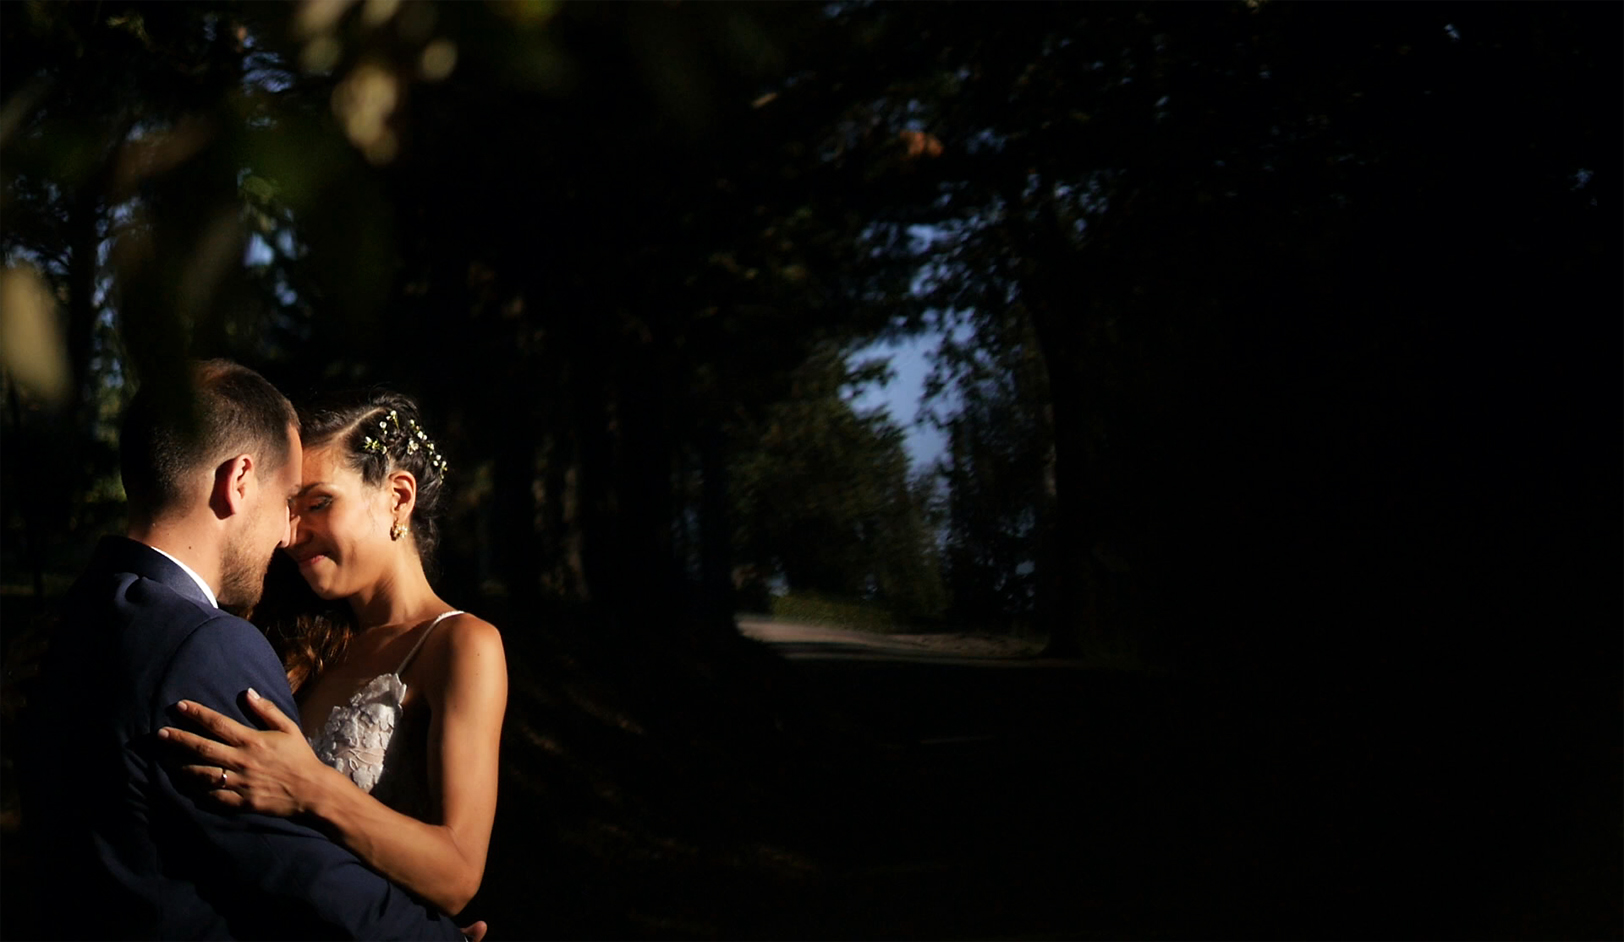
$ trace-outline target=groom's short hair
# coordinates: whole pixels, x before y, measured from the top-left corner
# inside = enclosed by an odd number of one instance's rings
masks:
[[[120,458],[121,474],[132,520],[155,520],[183,507],[187,495],[186,480],[196,472],[240,453],[256,456],[266,474],[280,469],[290,456],[289,428],[299,429],[299,417],[287,398],[257,372],[225,359],[193,362],[181,382],[144,382],[127,407],[120,429]]]

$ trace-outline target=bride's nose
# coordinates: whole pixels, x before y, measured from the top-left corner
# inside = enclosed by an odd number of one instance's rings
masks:
[[[310,528],[299,515],[295,514],[290,519],[289,539],[286,547],[291,549],[299,546],[308,541],[311,535]]]

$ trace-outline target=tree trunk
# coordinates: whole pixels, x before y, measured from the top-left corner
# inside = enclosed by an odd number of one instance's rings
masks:
[[[502,437],[501,447],[496,457],[493,491],[496,537],[501,548],[499,570],[516,611],[533,611],[540,597],[540,550],[535,524],[537,509],[535,501],[535,443],[525,428]]]
[[[618,386],[619,433],[616,437],[616,515],[612,604],[623,622],[639,632],[668,621],[680,602],[677,597],[678,573],[674,549],[672,503],[673,450],[664,423],[662,393],[671,387],[661,377],[651,341],[642,341],[624,353],[624,377]]]
[[[733,564],[732,529],[729,512],[729,485],[725,437],[718,423],[706,423],[700,446],[701,481],[700,532],[701,585],[700,618],[704,625],[733,631],[735,603],[732,570]]]
[[[1040,607],[1048,612],[1049,639],[1044,655],[1063,658],[1112,647],[1121,626],[1107,623],[1116,617],[1116,608],[1104,596],[1110,589],[1093,551],[1105,536],[1107,505],[1112,496],[1097,430],[1099,380],[1088,368],[1084,339],[1090,314],[1086,284],[1077,271],[1077,249],[1062,229],[1051,204],[1045,204],[1034,219],[1010,226],[1012,247],[1025,264],[1020,289],[1047,372],[1054,428],[1052,477],[1054,484],[1053,536],[1047,571],[1039,576]],[[1020,181],[1004,189],[1011,206],[1020,206]]]
[[[25,500],[22,514],[24,523],[25,552],[32,578],[32,584],[36,600],[43,601],[45,592],[43,579],[44,559],[40,538],[41,527],[39,518],[44,505],[39,500]],[[7,397],[12,419],[13,437],[10,447],[30,450],[37,438],[23,426],[23,414],[15,381],[7,378]],[[22,494],[38,493],[37,479],[39,464],[33,461],[13,462],[12,467],[21,469],[21,480],[13,484],[13,493]]]
[[[68,319],[67,346],[72,382],[66,413],[70,416],[75,428],[86,429],[94,417],[93,410],[85,407],[89,385],[91,351],[97,313],[94,301],[98,263],[102,195],[97,187],[87,186],[75,201],[69,220],[68,297]]]
[[[608,384],[595,388],[589,383],[573,392],[575,436],[579,444],[579,526],[581,537],[580,556],[584,582],[582,597],[583,602],[608,605],[616,593],[615,562],[613,557],[616,495],[611,475],[612,470],[613,440],[617,433],[614,401]]]
[[[1103,623],[1102,586],[1092,548],[1100,539],[1099,515],[1093,512],[1103,490],[1096,447],[1091,441],[1082,387],[1085,381],[1058,341],[1042,343],[1056,329],[1034,311],[1034,328],[1046,352],[1055,424],[1053,471],[1055,486],[1052,549],[1039,584],[1041,603],[1048,613],[1049,638],[1044,654],[1053,657],[1074,657],[1089,649],[1101,649],[1107,640],[1107,626]]]

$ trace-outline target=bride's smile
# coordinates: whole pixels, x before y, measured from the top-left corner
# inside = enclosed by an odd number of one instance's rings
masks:
[[[286,550],[311,588],[323,598],[332,599],[351,596],[364,586],[375,584],[398,560],[402,546],[389,535],[399,513],[393,508],[391,490],[387,485],[369,486],[341,449],[318,446],[304,455],[302,488],[294,504],[294,539]]]

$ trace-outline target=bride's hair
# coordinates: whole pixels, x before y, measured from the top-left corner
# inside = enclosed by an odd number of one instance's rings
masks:
[[[427,570],[432,572],[445,501],[445,458],[423,429],[418,405],[404,394],[377,388],[332,394],[300,410],[301,436],[305,450],[335,446],[368,486],[381,486],[388,474],[401,470],[412,473],[417,483],[416,502],[408,523],[408,536]],[[291,684],[296,690],[341,657],[357,627],[352,611],[342,600],[323,600],[312,591],[286,555],[278,553],[268,574],[264,597],[252,620],[267,632],[281,656]]]

